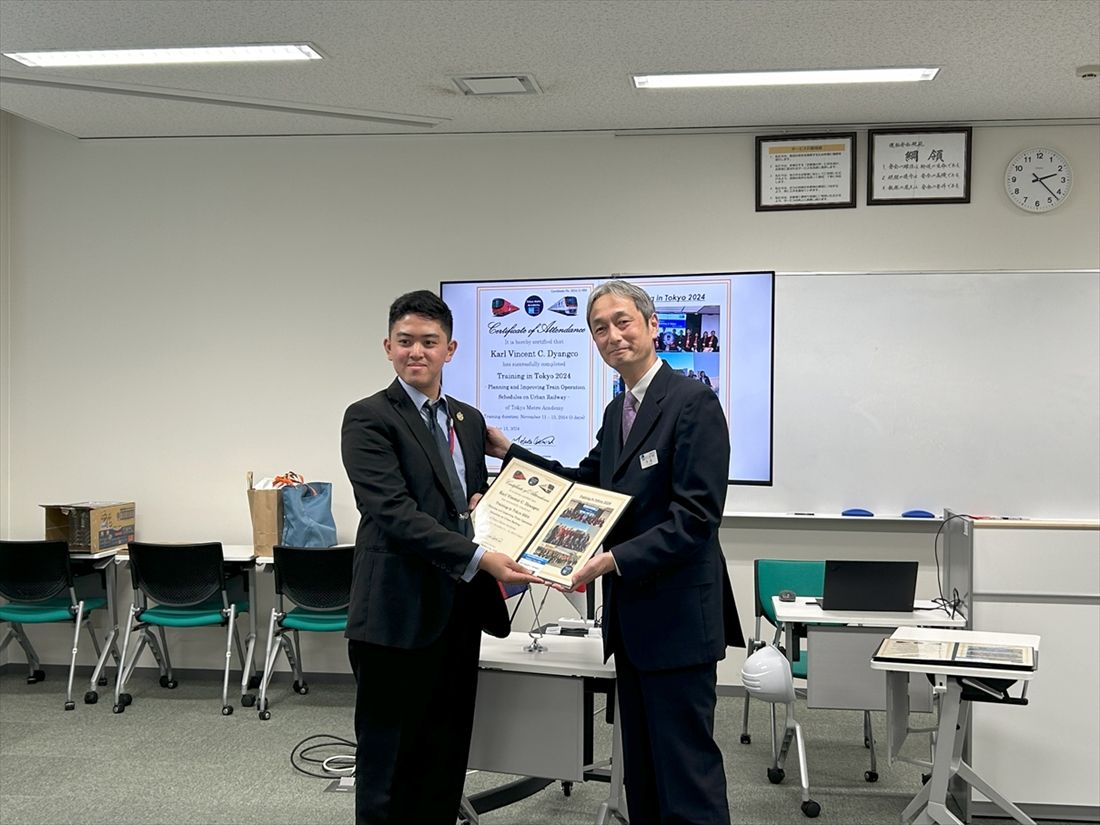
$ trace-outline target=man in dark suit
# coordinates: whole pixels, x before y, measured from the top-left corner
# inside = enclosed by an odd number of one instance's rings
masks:
[[[463,785],[472,731],[481,631],[505,637],[510,621],[496,579],[514,584],[536,580],[502,553],[486,552],[469,539],[469,512],[487,487],[484,419],[476,409],[441,394],[441,372],[455,351],[450,310],[435,294],[420,290],[400,297],[390,306],[388,336],[382,344],[398,376],[388,388],[351,405],[344,415],[341,453],[361,517],[357,533],[347,631],[349,656],[356,681],[356,825],[455,825]]]
[[[717,534],[725,501],[730,446],[726,421],[714,392],[672,370],[657,357],[653,343],[658,318],[648,293],[624,281],[613,280],[600,285],[590,294],[587,316],[590,332],[605,362],[622,375],[628,391],[609,403],[594,447],[576,469],[564,468],[512,443],[499,429],[489,427],[488,454],[504,458],[516,457],[579,481],[633,496],[630,508],[605,541],[606,552],[596,555],[572,577],[574,588],[602,576],[605,655],[615,656],[628,811],[632,825],[727,825],[729,816],[722,756],[713,736],[717,662],[724,657],[726,645],[745,645]]]

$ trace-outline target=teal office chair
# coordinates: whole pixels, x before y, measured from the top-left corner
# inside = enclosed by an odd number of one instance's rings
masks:
[[[825,561],[815,560],[793,560],[755,559],[754,564],[755,622],[754,637],[748,640],[747,651],[748,656],[767,645],[761,636],[761,619],[765,618],[776,628],[771,644],[778,646],[785,629],[776,618],[772,598],[784,590],[790,590],[800,597],[821,597],[824,589]],[[870,769],[863,774],[867,782],[875,782],[878,778],[870,711],[863,711],[864,746],[870,749]],[[791,664],[791,673],[794,678],[807,679],[808,659],[812,652],[800,648]],[[741,744],[751,744],[751,736],[748,728],[750,695],[746,692],[743,710],[743,724],[740,739]],[[768,770],[768,779],[774,783],[783,782],[784,774],[783,768],[773,767]]]
[[[114,713],[122,713],[132,702],[132,696],[124,690],[142,651],[149,646],[160,671],[160,686],[173,690],[178,684],[173,676],[164,629],[219,626],[226,627],[225,658],[222,698],[222,715],[231,715],[234,707],[227,702],[231,654],[234,642],[243,671],[246,664],[235,619],[250,609],[243,574],[227,576],[223,563],[222,544],[218,542],[199,544],[156,544],[132,541],[129,545],[129,562],[134,594],[123,642],[122,660],[115,692]],[[127,656],[134,631],[140,640],[127,663]]]
[[[9,602],[0,606],[0,622],[8,622],[12,626],[0,646],[0,653],[15,639],[23,649],[28,663],[28,685],[45,679],[39,659],[24,630],[24,624],[71,622],[74,626],[73,639],[64,710],[74,710],[72,691],[81,626],[87,628],[98,658],[101,652],[90,618],[92,611],[106,607],[107,600],[102,578],[97,574],[74,578],[71,566],[67,541],[0,541],[0,596]],[[97,700],[93,689],[85,695],[85,702],[91,704]]]
[[[347,624],[354,548],[349,545],[326,547],[291,547],[278,545],[273,548],[276,602],[271,613],[258,708],[259,719],[267,721],[271,718],[267,692],[274,670],[275,660],[282,649],[293,672],[292,690],[301,695],[307,694],[309,689],[302,672],[299,631],[320,632],[344,632]],[[287,612],[284,598],[297,606]]]
[[[776,628],[771,645],[778,646],[784,631],[782,624],[776,619],[772,598],[784,590],[791,590],[799,596],[819,597],[823,594],[825,561],[756,559],[754,563],[755,620],[753,637],[748,640],[747,651],[748,656],[768,644],[762,637],[761,618],[765,619]],[[792,677],[806,679],[809,651],[800,650],[798,656],[791,664]],[[740,740],[741,744],[751,744],[751,737],[748,728],[750,695],[746,692],[743,710],[743,724]]]

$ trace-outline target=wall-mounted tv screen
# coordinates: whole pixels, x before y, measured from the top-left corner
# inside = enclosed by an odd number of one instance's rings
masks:
[[[480,408],[487,421],[534,451],[574,467],[593,447],[605,405],[624,388],[620,376],[603,363],[585,324],[588,295],[605,277],[556,279],[451,281],[441,283],[441,296],[453,311],[456,353],[444,371],[444,389],[449,394]],[[658,316],[657,355],[673,369],[709,387],[717,395],[730,427],[731,453],[728,477],[731,484],[772,485],[774,271],[700,274],[622,276],[650,293]],[[499,461],[489,460],[490,472],[499,471]]]

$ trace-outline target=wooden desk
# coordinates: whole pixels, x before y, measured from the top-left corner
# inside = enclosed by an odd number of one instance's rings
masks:
[[[503,640],[483,635],[479,681],[469,767],[481,770],[563,781],[583,781],[595,765],[586,763],[584,752],[586,714],[584,699],[585,681],[591,679],[614,680],[614,661],[604,663],[600,638],[546,636],[541,639],[542,650],[530,650],[532,639],[526,632],[514,632]],[[610,816],[623,817],[621,741],[615,713],[609,795],[596,814],[596,825],[603,825]]]
[[[939,697],[939,719],[935,743],[931,778],[902,813],[902,822],[917,825],[964,825],[946,807],[949,783],[955,777],[983,793],[992,802],[1023,825],[1035,825],[1034,821],[974,771],[962,756],[971,702],[962,700],[962,686],[958,677],[977,679],[1012,679],[1026,683],[1035,676],[1035,671],[1023,669],[989,668],[938,662],[913,662],[870,661],[871,669],[887,672],[889,701],[887,708],[890,752],[892,756],[900,746],[896,732],[906,730],[909,710],[905,686],[911,674],[931,674],[934,680],[934,690]],[[1038,635],[983,632],[934,628],[901,627],[890,638],[904,640],[968,642],[972,643],[1029,646],[1038,650],[1040,639]],[[1021,753],[1018,758],[1026,759],[1028,755]]]

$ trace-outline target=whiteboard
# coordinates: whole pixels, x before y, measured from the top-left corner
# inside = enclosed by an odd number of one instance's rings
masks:
[[[1100,514],[1100,271],[1048,272],[783,273],[777,276],[775,312],[774,485],[770,488],[730,487],[726,510],[836,512],[862,506],[884,516],[917,507],[939,513],[945,506],[964,513],[1097,519]]]

